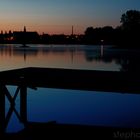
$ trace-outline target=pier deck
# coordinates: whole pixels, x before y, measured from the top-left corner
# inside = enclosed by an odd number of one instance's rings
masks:
[[[24,84],[29,87],[44,87],[49,88],[68,89],[84,90],[97,91],[113,92],[132,93],[140,93],[140,74],[127,72],[118,72],[102,71],[82,70],[63,69],[43,68],[24,68],[22,69],[12,70],[1,72],[0,73],[0,82],[5,84],[6,85],[15,85]]]
[[[75,138],[75,136],[82,138],[84,137],[93,138],[102,136],[112,138],[115,132],[127,132],[133,129],[118,128],[106,127],[101,126],[97,127],[97,126],[76,125],[51,123],[47,123],[29,122],[27,118],[27,87],[33,88],[42,87],[47,88],[70,89],[78,90],[101,91],[109,92],[130,93],[140,93],[140,75],[136,73],[124,72],[117,72],[101,71],[79,70],[62,69],[42,68],[25,68],[21,69],[0,72],[0,138],[4,137],[7,139],[13,138],[16,139],[34,139],[38,137],[44,137],[46,138],[58,135],[58,138],[65,138],[65,133],[67,136],[71,136],[71,139]],[[11,117],[13,111],[15,112],[20,122],[24,124],[25,128],[21,132],[9,134],[5,132]],[[18,86],[14,96],[11,96],[10,92],[6,88],[7,85],[11,85]],[[20,112],[16,111],[15,105],[16,103],[15,101],[18,94],[20,95]],[[9,111],[5,117],[5,97],[9,99],[10,106]],[[140,129],[135,129],[136,132]]]

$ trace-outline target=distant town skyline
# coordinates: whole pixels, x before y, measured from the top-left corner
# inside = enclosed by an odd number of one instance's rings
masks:
[[[140,10],[140,0],[39,0],[41,1],[35,0],[1,0],[0,3],[0,30],[7,31],[11,30],[12,31],[18,31],[23,30],[23,27],[26,26],[28,31],[36,31],[40,34],[44,33],[53,34],[71,34],[72,32],[72,25],[74,28],[73,30],[75,34],[83,34],[87,27],[91,26],[96,27],[111,26],[115,27],[119,25],[120,25],[120,18],[122,14],[131,9],[136,10]]]

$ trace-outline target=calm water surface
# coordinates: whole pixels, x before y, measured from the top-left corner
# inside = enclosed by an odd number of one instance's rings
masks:
[[[30,48],[22,48],[18,47],[21,45],[0,45],[0,70],[6,70],[18,68],[29,67],[44,67],[59,68],[80,69],[100,70],[119,71],[121,67],[119,63],[118,64],[115,58],[104,58],[104,51],[111,46],[101,46],[71,45],[30,45]]]
[[[140,103],[140,95],[136,94],[128,94],[114,93],[90,91],[69,90],[51,89],[39,88],[37,91],[29,89],[28,88],[27,105],[27,120],[30,122],[45,122],[56,121],[59,125],[59,123],[64,124],[80,124],[85,125],[104,126],[108,126],[130,128],[140,128],[140,107],[139,109]],[[9,132],[16,132],[22,130],[24,126],[18,119],[15,113],[13,112],[6,130]],[[17,97],[16,104],[16,109],[19,113],[19,97]],[[9,106],[8,100],[6,98],[6,114],[8,114]],[[16,87],[8,87],[11,91],[15,91]]]
[[[140,127],[140,94],[131,94],[111,93],[105,92],[87,91],[71,90],[55,89],[39,88],[36,90],[28,89],[27,96],[27,117],[28,121],[35,122],[43,122],[56,121],[57,123],[78,124],[92,125],[103,126],[126,127],[133,127],[135,128]],[[112,46],[96,46],[74,45],[30,45],[30,48],[20,48],[19,45],[0,45],[0,71],[18,68],[31,67],[39,67],[81,69],[99,70],[118,71],[139,71],[139,65],[140,55],[139,51],[131,50],[116,49],[112,49]],[[7,128],[7,132],[16,132],[22,130],[25,126],[19,121],[15,111],[11,115]],[[15,92],[17,87],[11,86],[6,86],[11,94]],[[16,109],[18,113],[20,110],[19,105],[20,101],[19,95],[16,100]],[[5,115],[9,114],[8,113],[9,107],[9,103],[6,97],[6,111]]]

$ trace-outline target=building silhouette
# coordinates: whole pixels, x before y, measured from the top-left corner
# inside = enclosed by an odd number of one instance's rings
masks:
[[[24,45],[30,43],[28,44],[33,43],[37,43],[39,41],[39,37],[40,38],[38,33],[36,32],[31,32],[27,31],[25,26],[24,25],[24,30],[22,31],[14,31],[13,34],[13,38],[14,42],[19,43]]]

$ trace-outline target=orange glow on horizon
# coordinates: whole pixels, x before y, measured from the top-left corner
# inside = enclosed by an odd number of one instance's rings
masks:
[[[53,34],[60,34],[71,35],[72,33],[72,26],[74,27],[73,30],[74,34],[84,34],[85,31],[87,27],[89,27],[93,26],[94,28],[99,27],[107,26],[108,24],[106,23],[103,24],[103,21],[91,21],[91,24],[84,24],[81,20],[81,24],[77,25],[79,24],[72,24],[72,20],[70,24],[66,23],[61,24],[61,22],[57,23],[57,21],[55,26],[54,22],[44,21],[42,24],[38,22],[28,21],[20,21],[14,20],[16,21],[9,21],[8,19],[6,20],[2,20],[0,23],[0,31],[6,32],[13,31],[23,31],[24,26],[26,26],[28,32],[29,31],[36,31],[40,34],[44,34],[43,33],[52,35]],[[116,27],[115,21],[113,25],[109,25],[110,26]]]
[[[11,32],[16,31],[23,31],[24,26],[26,26],[28,32],[29,31],[36,31],[40,34],[46,33],[51,35],[54,34],[63,34],[68,35],[72,34],[72,24],[71,26],[69,25],[53,25],[37,26],[38,25],[34,26],[27,24],[28,25],[24,24],[20,25],[21,24],[17,25],[19,24],[12,25],[4,24],[0,24],[0,31],[3,31],[3,33],[6,32],[13,31]],[[74,26],[74,34],[84,34],[84,32],[86,28],[87,27],[81,26]]]

